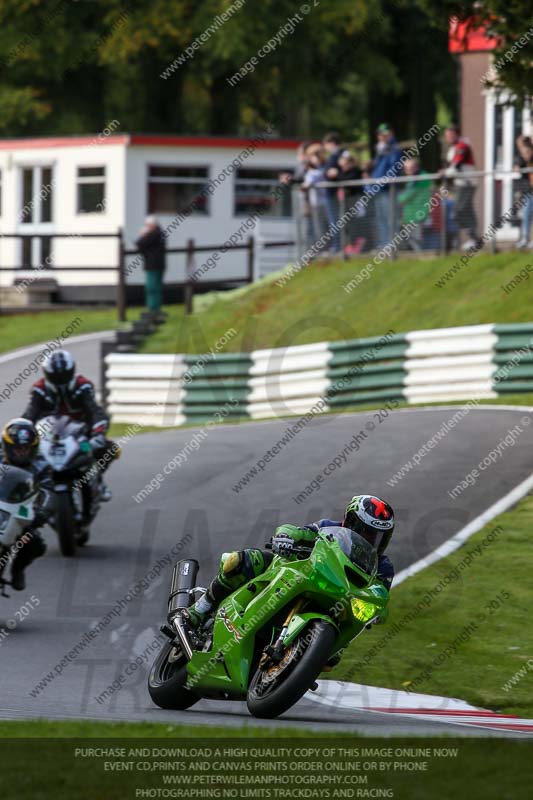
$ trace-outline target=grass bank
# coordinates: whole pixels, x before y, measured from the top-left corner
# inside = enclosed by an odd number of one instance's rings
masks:
[[[0,352],[4,353],[15,349],[43,342],[53,341],[72,326],[72,336],[113,329],[118,327],[117,314],[114,308],[90,309],[79,307],[66,310],[50,311],[35,313],[25,313],[4,315],[0,316]],[[137,312],[131,310],[130,317],[134,318]]]
[[[381,626],[375,626],[348,648],[340,664],[331,674],[332,678],[397,689],[461,698],[475,705],[528,718],[533,718],[533,628],[529,622],[531,532],[533,528],[533,497],[529,496],[514,508],[495,519],[453,554],[407,580],[392,592],[389,621]]]
[[[504,288],[519,275],[532,260],[531,254],[513,252],[493,255],[483,253],[475,257],[440,288],[436,285],[461,257],[457,255],[426,260],[403,259],[378,265],[349,293],[343,288],[367,267],[368,259],[315,263],[300,271],[283,287],[271,279],[243,289],[195,298],[199,310],[187,317],[182,306],[168,306],[169,320],[155,334],[144,342],[143,352],[162,353],[204,353],[213,348],[220,352],[248,351],[261,348],[363,337],[382,334],[391,328],[398,333],[412,330],[485,323],[527,322],[533,319],[526,278],[506,292]],[[236,332],[228,337],[230,329]]]

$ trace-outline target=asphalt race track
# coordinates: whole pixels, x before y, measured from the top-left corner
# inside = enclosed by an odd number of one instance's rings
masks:
[[[192,428],[135,436],[125,445],[123,457],[108,473],[115,499],[101,510],[89,544],[75,560],[61,558],[53,531],[47,528],[48,554],[28,570],[28,591],[0,600],[0,658],[3,675],[0,718],[91,718],[206,723],[214,725],[270,724],[251,718],[241,703],[202,702],[186,713],[165,712],[153,706],[146,691],[146,675],[155,655],[149,655],[144,666],[131,669],[136,657],[156,647],[159,624],[163,621],[173,559],[170,550],[201,559],[200,583],[205,583],[214,572],[220,552],[246,546],[261,546],[282,521],[305,522],[325,516],[340,517],[345,500],[356,492],[371,492],[388,498],[397,512],[397,531],[389,552],[398,570],[425,556],[531,474],[533,438],[533,417],[523,410],[501,410],[480,407],[471,411],[394,486],[386,483],[455,412],[451,407],[391,412],[381,423],[373,412],[317,418],[289,442],[244,489],[237,493],[231,489],[280,438],[290,422],[286,420],[212,428],[201,434]],[[332,710],[304,700],[275,724],[358,731],[367,735],[449,733],[480,736],[481,731],[378,714]],[[516,425],[521,429],[513,444],[503,448],[497,462],[483,471],[479,480],[455,499],[448,494]],[[360,445],[303,503],[292,500],[361,430]],[[29,359],[0,363],[0,381],[3,385]],[[160,472],[165,479],[139,504],[132,498]],[[87,631],[114,608],[120,609],[99,634],[90,640]],[[186,446],[187,462],[164,476],[164,467]],[[127,601],[128,592],[158,564],[144,591]],[[22,408],[29,382],[8,402],[11,414],[18,399]],[[13,627],[17,610],[28,601],[33,606],[27,616]],[[94,378],[97,365],[93,353],[83,365],[83,372]],[[100,703],[97,698],[115,680],[121,689]],[[78,655],[68,662],[59,663],[78,644]],[[53,678],[36,690],[49,672]],[[197,450],[190,445],[196,435]]]

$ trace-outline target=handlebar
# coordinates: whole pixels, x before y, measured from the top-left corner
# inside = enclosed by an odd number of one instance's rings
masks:
[[[293,554],[297,556],[301,554],[306,556],[307,558],[314,547],[315,542],[305,545],[295,545],[290,551],[289,555]],[[272,544],[273,543],[269,542],[265,544],[265,550],[272,550]]]

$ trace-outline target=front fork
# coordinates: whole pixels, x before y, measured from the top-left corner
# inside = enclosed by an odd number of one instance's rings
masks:
[[[294,616],[301,611],[304,605],[304,598],[298,598],[286,617],[279,635],[275,642],[265,648],[260,661],[260,666],[263,666],[270,660],[277,664],[282,660],[284,653],[284,643],[286,638],[290,623]]]

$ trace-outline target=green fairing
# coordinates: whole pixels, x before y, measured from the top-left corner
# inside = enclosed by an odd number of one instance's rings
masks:
[[[331,653],[324,653],[324,664],[333,653],[343,648],[363,631],[367,623],[373,619],[386,617],[389,595],[388,590],[377,580],[375,563],[367,573],[350,559],[328,532],[334,529],[323,529],[318,533],[311,534],[316,543],[309,557],[299,560],[291,560],[276,556],[267,570],[237,590],[224,601],[217,611],[213,632],[213,642],[208,652],[195,651],[186,668],[188,674],[186,686],[202,697],[215,697],[223,695],[231,699],[245,699],[252,675],[257,666],[256,634],[262,629],[262,648],[277,637],[282,623],[299,597],[304,600],[303,606],[293,615],[283,644],[289,646],[312,621],[324,619],[334,626],[338,633]],[[276,532],[302,531],[294,526],[283,526]],[[361,540],[363,549],[368,544]]]

